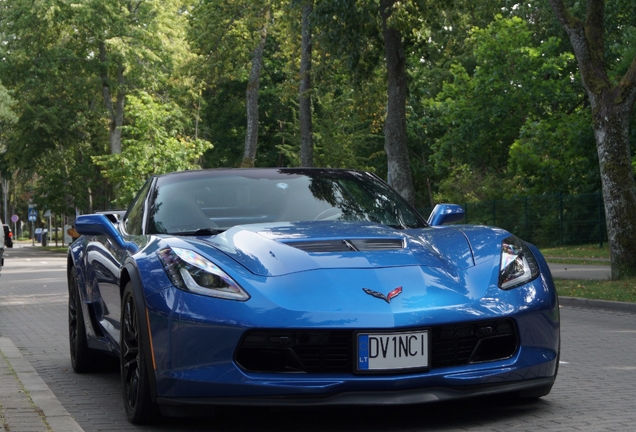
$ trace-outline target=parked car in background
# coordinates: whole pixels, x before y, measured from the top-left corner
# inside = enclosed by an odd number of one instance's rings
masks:
[[[5,231],[3,230],[1,231],[0,232],[0,272],[2,268],[4,263],[3,252],[4,254],[5,238]]]
[[[9,225],[7,224],[3,224],[3,231],[4,239],[3,243],[6,247],[11,248],[13,247],[13,234],[11,229]]]

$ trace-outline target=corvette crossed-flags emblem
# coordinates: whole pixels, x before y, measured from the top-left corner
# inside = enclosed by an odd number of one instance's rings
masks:
[[[386,302],[390,304],[391,300],[399,295],[402,291],[402,287],[401,286],[396,288],[390,292],[386,295],[383,294],[377,291],[372,290],[367,288],[363,288],[363,291],[371,296],[385,300]]]

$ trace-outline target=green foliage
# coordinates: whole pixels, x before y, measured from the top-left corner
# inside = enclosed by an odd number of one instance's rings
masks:
[[[636,302],[636,278],[632,278],[619,281],[578,280],[569,280],[559,279],[555,280],[555,285],[559,296],[563,296],[611,301],[630,302]]]
[[[469,41],[475,60],[475,66],[471,74],[462,64],[451,64],[452,81],[444,83],[442,90],[436,97],[423,101],[445,130],[432,145],[434,152],[432,159],[438,172],[448,177],[440,182],[438,199],[455,198],[464,194],[464,201],[509,196],[519,193],[559,190],[567,191],[566,187],[579,188],[578,183],[582,178],[589,177],[584,187],[598,186],[598,177],[591,174],[589,164],[581,164],[581,159],[594,158],[590,129],[573,127],[572,120],[589,119],[589,112],[579,104],[581,100],[580,88],[572,84],[571,70],[576,66],[572,53],[560,51],[560,41],[555,38],[548,38],[540,43],[534,43],[533,31],[529,24],[517,17],[506,19],[498,16],[486,29],[474,28]],[[580,156],[571,163],[559,161],[565,154]],[[571,144],[565,150],[563,143]]]
[[[85,142],[74,147],[52,149],[48,150],[38,158],[37,167],[38,175],[33,184],[33,201],[42,209],[51,210],[53,214],[74,214],[77,209],[89,212],[96,208],[109,208],[105,193],[101,193],[103,181],[91,159],[91,155],[95,154],[95,149]]]
[[[317,95],[314,101],[317,111],[321,113],[314,121],[314,166],[338,168],[353,168],[376,171],[375,165],[378,157],[384,162],[383,143],[383,137],[373,130],[369,122],[364,122],[365,116],[357,109],[353,88],[336,96],[332,93],[328,93]],[[292,166],[300,166],[300,141],[297,111],[294,111],[293,121],[286,124],[285,132],[280,133],[284,143],[276,146]]]
[[[448,202],[461,203],[485,201],[500,198],[501,191],[506,189],[505,180],[502,176],[492,172],[484,172],[475,169],[466,164],[452,168],[454,169],[443,179],[439,183],[438,192],[434,194],[434,198],[435,202]]]
[[[205,68],[203,74],[211,83],[219,79],[242,80],[247,78],[251,61],[251,54],[259,39],[259,33],[265,19],[265,10],[274,6],[272,1],[264,0],[249,1],[245,0],[202,0],[196,4],[189,15],[188,38],[194,51],[201,56],[201,60]]]
[[[118,186],[118,196],[113,205],[120,207],[129,203],[148,177],[155,174],[200,168],[200,160],[204,152],[213,146],[208,142],[200,139],[192,139],[182,134],[186,121],[180,108],[171,101],[159,101],[149,94],[141,92],[138,96],[129,96],[129,114],[130,124],[124,128],[128,138],[124,142],[122,153],[97,156],[93,156],[93,161],[102,171],[102,175]]]
[[[0,81],[0,125],[3,123],[14,123],[17,121],[17,117],[13,111],[13,108],[16,102],[15,101],[5,87],[4,87]]]
[[[358,86],[362,86],[368,79],[373,77],[377,68],[382,65],[383,51],[383,42],[381,38],[381,21],[379,13],[379,1],[333,0],[316,1],[311,20],[316,29],[315,34],[316,44],[322,47],[325,51],[325,55],[340,61],[351,76],[352,81]]]
[[[297,113],[300,47],[300,7],[304,0],[156,0],[123,3],[116,0],[56,1],[4,0],[0,4],[0,140],[2,173],[19,173],[24,190],[16,195],[59,212],[89,211],[109,206],[113,196],[121,196],[116,205],[123,205],[148,175],[175,169],[238,166],[242,158],[246,122],[245,93],[252,52],[268,9],[272,12],[264,59],[259,98],[259,143],[256,166],[298,165],[299,133]],[[436,201],[477,202],[524,194],[583,193],[600,188],[590,113],[567,38],[545,0],[528,4],[494,0],[405,0],[394,4],[389,24],[401,32],[407,60],[409,99],[407,110],[408,143],[419,205]],[[315,166],[364,168],[385,176],[384,123],[387,95],[379,0],[314,0],[312,86]],[[606,59],[612,81],[624,74],[636,52],[636,17],[631,0],[606,1]],[[108,115],[102,95],[102,74],[114,96],[119,90],[129,95],[125,105],[122,156],[108,156]],[[585,2],[568,2],[575,16],[585,18]],[[105,61],[100,61],[99,42],[105,43]],[[632,150],[636,148],[636,133],[633,126],[630,135]],[[124,70],[124,82],[116,81],[118,71]]]
[[[597,155],[589,110],[580,110],[571,114],[557,113],[543,120],[534,121],[530,120],[521,128],[519,137],[510,148],[509,173],[515,180],[511,182],[513,186],[508,194],[531,195],[543,193],[552,193],[560,191],[570,193],[586,193],[596,191],[600,182]]]

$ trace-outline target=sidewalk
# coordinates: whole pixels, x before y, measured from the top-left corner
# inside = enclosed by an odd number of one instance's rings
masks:
[[[65,409],[42,379],[24,357],[10,339],[0,336],[0,432],[33,431],[78,432],[83,430]]]

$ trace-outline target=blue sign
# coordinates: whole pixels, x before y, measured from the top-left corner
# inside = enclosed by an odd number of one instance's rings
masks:
[[[30,208],[28,212],[28,219],[30,222],[34,222],[36,220],[37,216],[37,209],[33,208]]]

